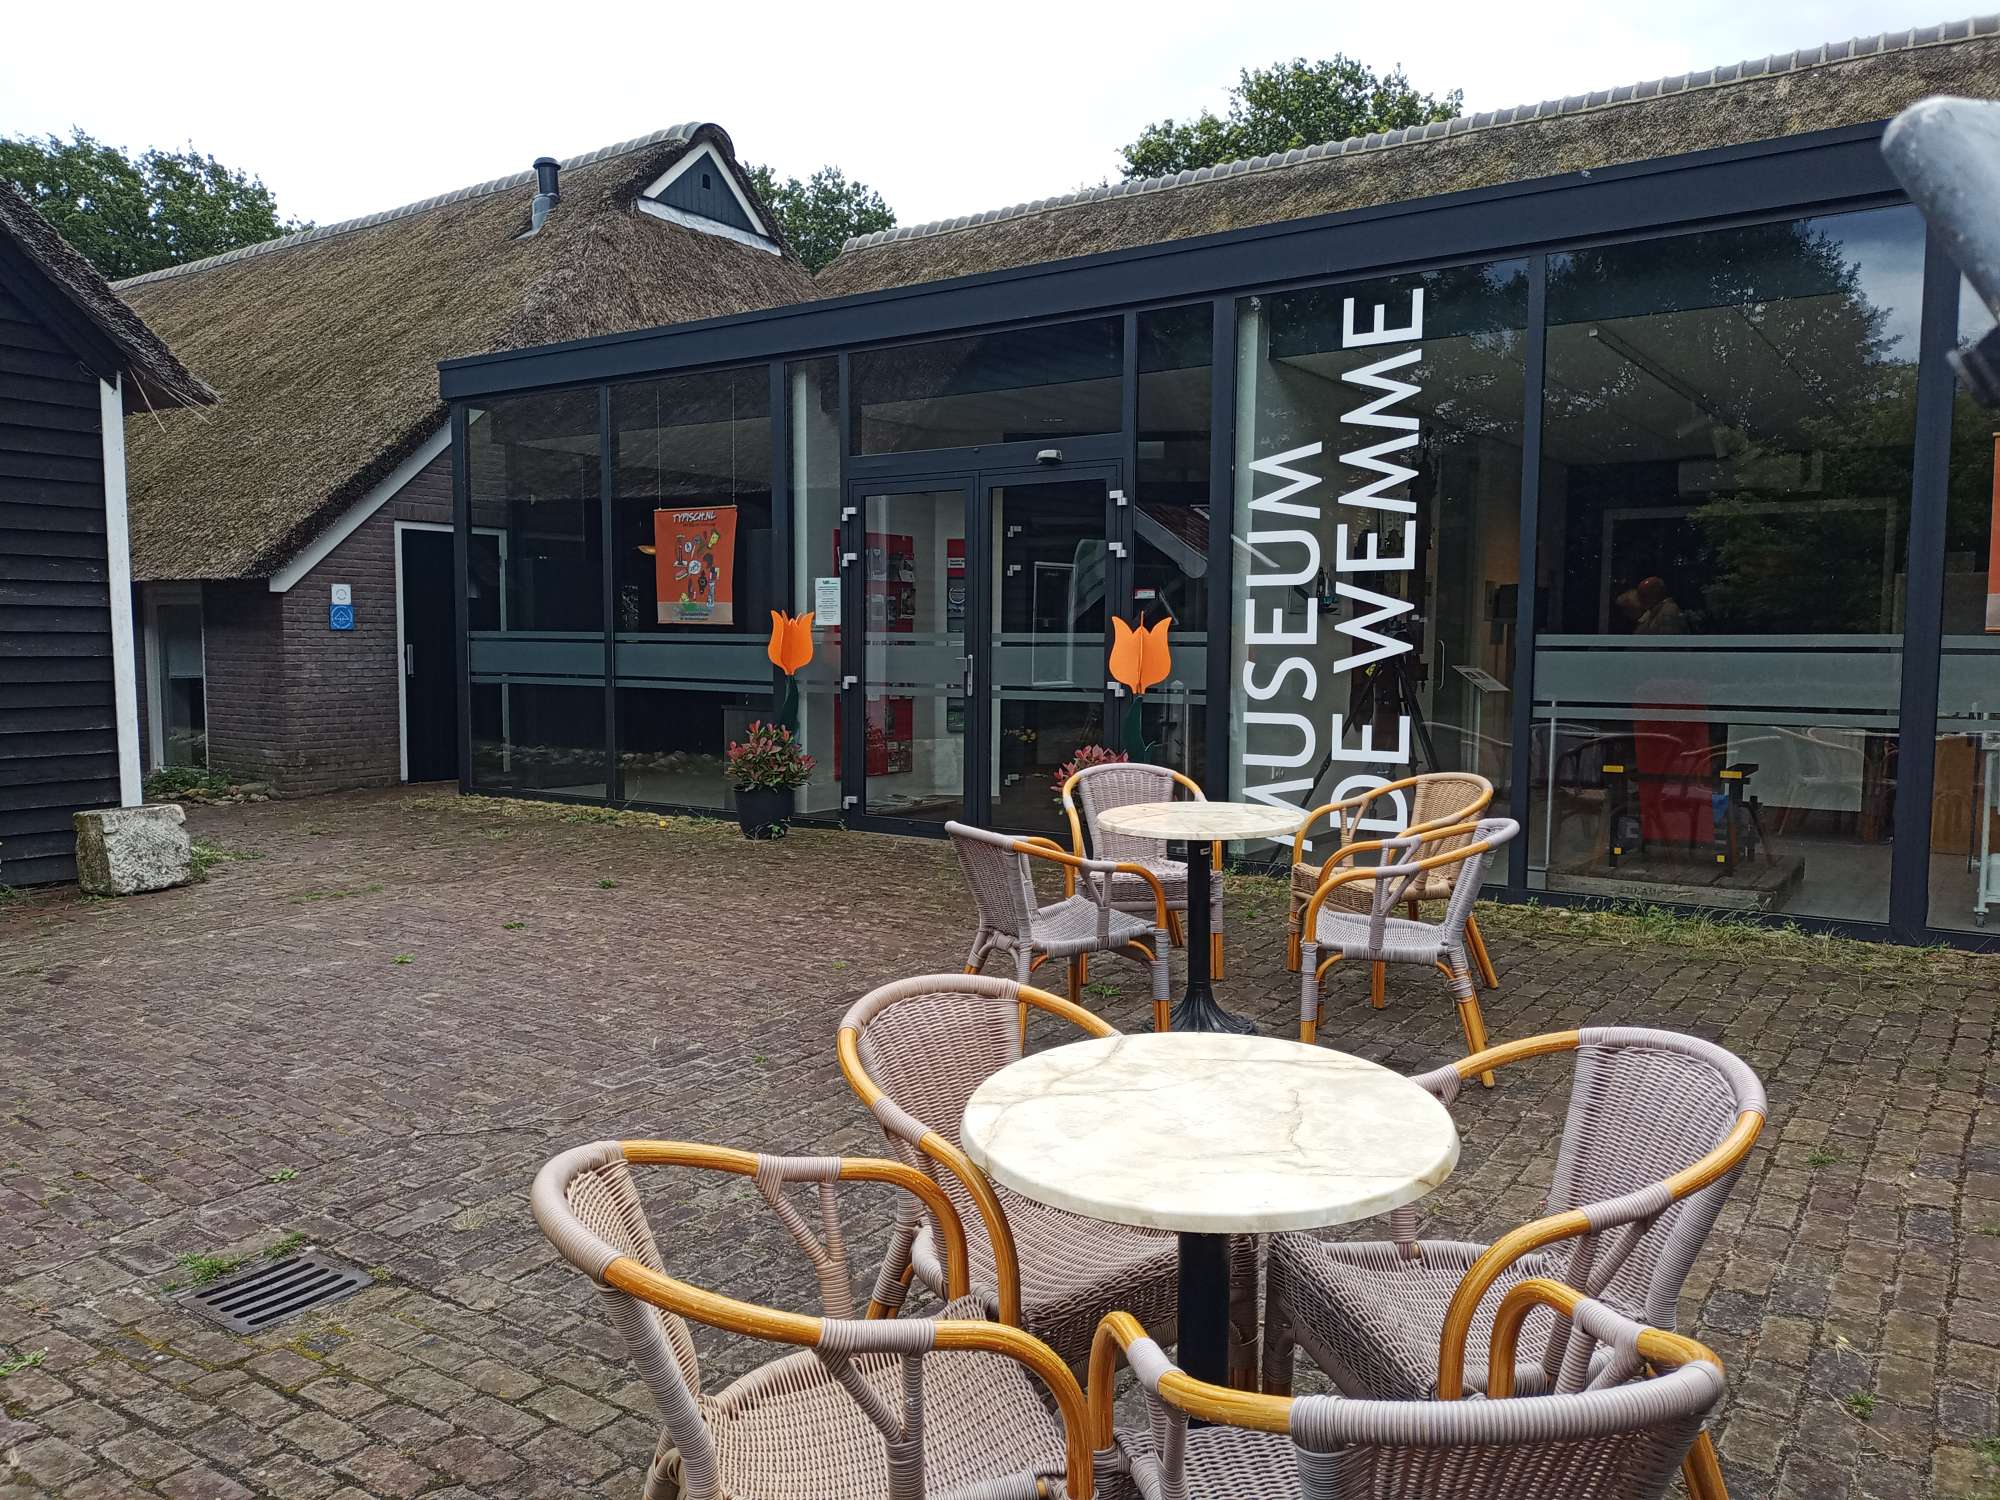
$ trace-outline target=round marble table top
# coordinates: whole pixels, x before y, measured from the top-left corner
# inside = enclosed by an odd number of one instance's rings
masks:
[[[1397,1073],[1341,1052],[1280,1039],[1217,1033],[1145,1033],[1088,1039],[1030,1055],[991,1075],[971,1096],[960,1135],[966,1154],[996,1182],[1039,1202],[1098,1220],[1177,1232],[1250,1233],[1323,1227],[1367,1218],[1420,1198],[1446,1179],[1458,1159],[1459,1141],[1449,1113],[1430,1094]]]
[[[1207,841],[1282,837],[1296,832],[1305,818],[1300,810],[1261,803],[1183,800],[1179,801],[1129,804],[1098,813],[1096,821],[1104,830],[1123,835],[1166,840]]]

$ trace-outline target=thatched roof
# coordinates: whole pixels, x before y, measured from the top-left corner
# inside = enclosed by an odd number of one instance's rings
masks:
[[[2000,15],[1879,36],[1534,105],[1498,111],[1161,178],[1140,180],[975,215],[856,238],[817,277],[822,296],[842,295],[974,274],[1476,188],[1887,119],[1927,94],[2000,96]]]
[[[12,185],[0,181],[0,238],[11,244],[42,279],[113,347],[125,365],[127,405],[172,408],[213,403],[216,394],[190,371],[103,278]]]
[[[435,366],[445,358],[620,332],[799,301],[815,295],[810,277],[796,259],[641,213],[633,205],[645,186],[705,140],[735,168],[730,138],[715,125],[686,124],[562,163],[559,202],[538,234],[525,238],[536,180],[531,170],[366,218],[316,229],[120,283],[123,292],[222,392],[219,409],[127,423],[134,574],[142,580],[258,578],[275,572],[436,432],[445,419]]]

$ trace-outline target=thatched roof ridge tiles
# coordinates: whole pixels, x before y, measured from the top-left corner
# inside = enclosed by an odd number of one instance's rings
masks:
[[[1476,186],[1878,119],[1940,85],[2000,88],[2000,69],[1985,62],[1927,62],[1924,55],[1967,48],[1984,55],[2000,37],[2000,14],[1834,42],[1756,59],[1181,172],[1123,182],[853,238],[818,279],[825,295],[841,295],[1120,248]],[[1713,96],[1721,89],[1739,92],[1727,107]],[[1849,90],[1846,79],[1865,75],[1867,85]],[[1735,121],[1739,100],[1754,104]],[[1455,174],[1438,165],[1449,152]]]
[[[682,124],[565,162],[559,203],[536,234],[528,235],[535,178],[531,171],[127,282],[125,295],[222,393],[217,411],[127,423],[134,573],[141,581],[269,579],[381,494],[377,487],[426,447],[447,420],[435,368],[443,359],[632,331],[808,300],[816,294],[810,275],[778,238],[767,247],[651,216],[635,206],[647,186],[691,151],[712,145],[767,223],[771,221],[719,126]]]
[[[291,234],[129,278],[115,284],[121,289],[191,274],[253,256],[272,253],[419,214],[443,206],[504,191],[517,190],[537,183],[533,168],[393,208]],[[687,122],[561,161],[560,170],[570,170],[663,143],[690,140],[702,127],[702,122]],[[732,154],[726,134],[713,125],[707,127],[722,137],[721,144],[726,154]]]

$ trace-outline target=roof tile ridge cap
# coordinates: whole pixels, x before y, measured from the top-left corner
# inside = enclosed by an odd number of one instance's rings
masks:
[[[372,227],[452,204],[535,183],[537,173],[531,168],[394,207],[264,241],[111,282],[114,290],[152,283]],[[666,142],[691,138],[707,122],[685,122],[559,161],[560,170],[577,169]]]
[[[845,240],[841,255],[900,241],[937,236],[1067,208],[1112,197],[1136,196],[1253,172],[1275,170],[1328,156],[1345,155],[1500,128],[1527,121],[1566,117],[1642,103],[1675,94],[1729,87],[1759,78],[2000,35],[2000,13],[1988,13],[1956,21],[1819,45],[1586,92],[1555,101],[1511,106],[1249,158],[1147,178],[1130,179],[1033,202],[877,231]]]

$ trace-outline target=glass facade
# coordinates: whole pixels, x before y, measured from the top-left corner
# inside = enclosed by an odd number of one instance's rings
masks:
[[[463,464],[472,525],[495,539],[494,551],[475,548],[466,582],[471,710],[471,785],[482,790],[603,798],[610,795],[605,709],[604,559],[597,392],[579,391],[499,399],[468,413]]]
[[[767,655],[771,611],[783,603],[783,577],[775,571],[769,373],[758,367],[615,385],[610,396],[611,515],[617,767],[623,800],[721,811],[734,805],[723,775],[725,749],[752,722],[772,715],[772,670]]]
[[[1203,784],[1207,779],[1207,669],[1209,634],[1209,562],[1213,309],[1208,303],[1138,313],[1136,318],[1137,364],[1133,510],[1133,608],[1149,622],[1169,617],[1172,670],[1166,681],[1149,691],[1141,710],[1141,729],[1149,760],[1171,766]]]
[[[1536,777],[1531,801],[1530,864],[1547,889],[1871,921],[1888,920],[1924,232],[1914,208],[1895,208],[1654,240],[1550,257],[1535,659]]]
[[[1239,303],[1233,575],[1238,608],[1233,646],[1231,748],[1245,795],[1308,808],[1427,770],[1465,770],[1489,776],[1504,798],[1511,781],[1510,709],[1520,521],[1527,261],[1510,260],[1247,299]],[[1409,812],[1398,792],[1389,797],[1397,827]]]
[[[1483,774],[1524,833],[1487,877],[1518,897],[1625,900],[1840,924],[1874,933],[1977,932],[2000,897],[2000,422],[1962,395],[1919,427],[1919,374],[1953,336],[1937,295],[1926,322],[1924,226],[1873,188],[1804,215],[1554,241],[1533,253],[1310,280],[1258,290],[1252,274],[1187,299],[1004,328],[937,322],[909,341],[845,347],[827,339],[752,365],[495,398],[472,407],[460,468],[469,508],[473,787],[726,810],[721,749],[771,702],[768,612],[814,612],[815,660],[799,674],[799,731],[819,767],[798,798],[801,815],[920,830],[953,818],[1062,837],[1053,780],[1080,749],[1115,748],[1185,771],[1214,795],[1308,806],[1430,769]],[[1169,623],[1172,667],[1134,711],[1103,660],[1114,620]],[[1922,775],[1903,776],[1906,628],[1928,651],[1933,610],[1942,640],[1934,718],[1925,661],[1906,689],[1921,708]],[[1956,334],[1968,344],[1993,322],[1967,295]],[[1950,452],[1919,452],[1919,434],[1949,428]]]
[[[1945,516],[1945,551],[1940,623],[1942,634],[1930,828],[1929,924],[1940,929],[1973,930],[1991,925],[2000,902],[2000,553],[2000,483],[1996,479],[1996,455],[2000,455],[2000,418],[1955,389]],[[1961,284],[1957,341],[1968,347],[1995,326],[1988,308]]]
[[[1106,318],[1046,327],[985,334],[860,353],[851,360],[854,453],[862,454],[904,453],[1117,431],[1120,427],[1121,319]]]

